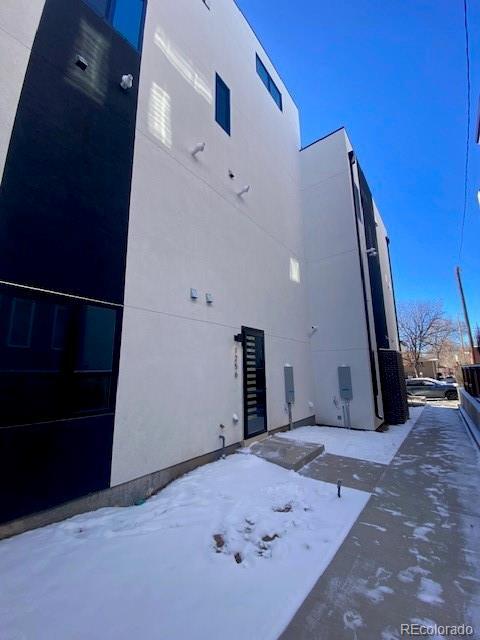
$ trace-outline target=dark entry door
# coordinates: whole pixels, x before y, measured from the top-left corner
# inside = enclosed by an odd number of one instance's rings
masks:
[[[265,370],[265,348],[264,331],[246,327],[242,327],[243,347],[243,376],[244,398],[244,435],[245,439],[261,433],[267,431],[266,393]]]

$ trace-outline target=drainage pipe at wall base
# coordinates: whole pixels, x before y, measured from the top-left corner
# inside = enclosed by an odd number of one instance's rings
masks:
[[[351,429],[351,423],[350,406],[350,402],[346,401],[342,403],[342,407],[343,421],[344,427]]]
[[[351,429],[351,422],[350,407],[350,403],[351,402],[347,401],[345,403],[345,410],[347,425],[348,428]]]

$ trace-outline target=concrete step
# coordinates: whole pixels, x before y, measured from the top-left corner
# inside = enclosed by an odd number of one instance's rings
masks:
[[[297,471],[305,465],[324,452],[324,445],[306,442],[299,442],[275,436],[271,436],[261,441],[252,444],[249,449],[251,453],[268,461],[287,469]]]

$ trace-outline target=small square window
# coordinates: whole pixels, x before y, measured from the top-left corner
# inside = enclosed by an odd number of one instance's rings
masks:
[[[300,265],[298,260],[292,257],[290,259],[290,280],[293,282],[300,283]]]
[[[231,132],[230,111],[230,90],[228,87],[218,74],[216,74],[216,90],[215,113],[216,122],[223,128],[229,136]]]

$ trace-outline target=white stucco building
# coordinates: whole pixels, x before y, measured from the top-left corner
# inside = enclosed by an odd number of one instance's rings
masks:
[[[0,367],[0,395],[6,408],[0,432],[10,451],[2,482],[8,493],[3,522],[94,493],[99,504],[126,501],[157,488],[179,473],[251,438],[289,424],[284,385],[284,365],[293,366],[295,387],[292,422],[374,429],[385,421],[385,391],[380,350],[397,352],[398,338],[386,232],[344,128],[300,151],[299,111],[257,37],[232,0],[151,0],[127,5],[121,0],[4,0],[0,6],[0,171],[3,175],[0,202],[1,339],[5,366]],[[352,399],[342,399],[338,367],[348,368]],[[39,448],[50,471],[46,475],[33,461]],[[17,478],[36,476],[34,495]],[[52,480],[52,472],[66,478],[60,491]]]

